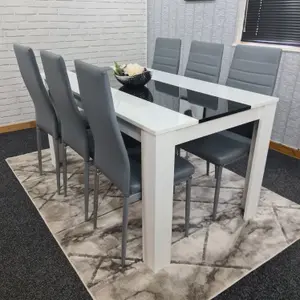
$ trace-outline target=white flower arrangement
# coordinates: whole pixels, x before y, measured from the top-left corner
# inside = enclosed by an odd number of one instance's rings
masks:
[[[132,64],[132,63],[125,65],[120,66],[116,61],[113,68],[115,74],[119,76],[133,76],[138,75],[143,73],[148,70],[136,63]]]

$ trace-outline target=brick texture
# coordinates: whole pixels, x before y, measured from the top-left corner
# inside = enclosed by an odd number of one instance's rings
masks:
[[[73,69],[73,59],[81,59],[100,66],[107,66],[112,64],[114,60],[122,62],[136,62],[145,65],[146,60],[147,27],[146,6],[146,0],[0,0],[0,125],[30,120],[34,119],[34,107],[20,75],[12,47],[13,43],[21,43],[32,47],[36,53],[40,67],[39,49],[47,49],[59,53],[65,58],[68,68]]]

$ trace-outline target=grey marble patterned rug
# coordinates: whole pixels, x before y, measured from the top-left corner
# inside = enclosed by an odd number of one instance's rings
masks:
[[[129,210],[129,228],[127,262],[125,270],[120,268],[120,257],[122,209],[122,200],[120,193],[104,176],[100,176],[100,197],[98,229],[94,231],[91,222],[84,222],[83,203],[83,163],[75,153],[68,151],[68,196],[58,195],[56,191],[56,181],[49,150],[43,150],[44,176],[39,176],[37,162],[37,153],[32,153],[6,159],[9,165],[26,191],[82,280],[86,285],[94,299],[134,300],[170,299],[174,300],[195,299],[210,299],[280,252],[300,238],[300,206],[264,188],[261,193],[261,200],[256,217],[248,223],[243,222],[240,206],[244,179],[228,170],[224,170],[217,221],[212,223],[211,216],[215,180],[213,171],[209,176],[205,176],[205,162],[191,155],[190,160],[196,167],[192,190],[191,221],[190,236],[184,239],[184,215],[185,185],[178,185],[174,196],[172,264],[156,274],[152,273],[142,262],[142,227],[141,214],[142,206],[140,201],[132,204]],[[92,211],[93,185],[93,171],[90,175],[90,212]]]

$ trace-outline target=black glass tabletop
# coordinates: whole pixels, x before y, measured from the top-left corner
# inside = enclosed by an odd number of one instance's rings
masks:
[[[195,118],[199,120],[199,123],[229,115],[246,110],[250,109],[251,106],[232,101],[189,90],[185,90],[175,86],[152,80],[150,80],[144,87],[129,88],[119,83],[114,76],[112,71],[108,71],[109,75],[111,86],[121,91],[140,98],[145,101],[149,101],[161,106],[168,108],[175,111]]]

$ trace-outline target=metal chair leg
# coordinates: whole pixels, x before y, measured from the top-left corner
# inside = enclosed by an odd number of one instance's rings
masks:
[[[210,164],[207,160],[206,162],[206,175],[209,176],[210,168]]]
[[[217,179],[217,166],[215,164],[215,179]]]
[[[89,203],[89,163],[88,161],[83,164],[85,164],[84,169],[84,192],[85,210],[85,221],[89,220],[88,219]]]
[[[95,168],[94,186],[94,214],[93,218],[94,228],[95,229],[97,228],[97,224],[98,206],[98,198],[99,180],[99,176],[97,168]]]
[[[67,195],[67,157],[66,148],[66,144],[63,143],[63,152],[62,150],[63,158],[63,179],[64,193],[65,198]]]
[[[126,256],[127,240],[128,222],[128,198],[124,198],[123,203],[123,217],[122,236],[122,244],[121,257],[122,267],[126,266],[125,265]]]
[[[41,131],[39,127],[37,125],[36,129],[37,141],[38,157],[38,162],[39,172],[41,176],[42,174],[42,156],[41,149],[42,151],[41,140]]]
[[[216,217],[218,204],[220,191],[221,183],[221,178],[222,174],[223,166],[216,166],[216,183],[214,199],[213,214],[213,221],[215,221]]]
[[[59,150],[60,141],[55,139],[53,140],[54,144],[55,157],[56,165],[56,172],[57,188],[57,192],[59,196],[60,194],[60,167]]]
[[[191,184],[192,178],[189,178],[186,182],[186,196],[185,213],[185,237],[188,237],[189,233],[190,214],[190,210],[191,192]]]

